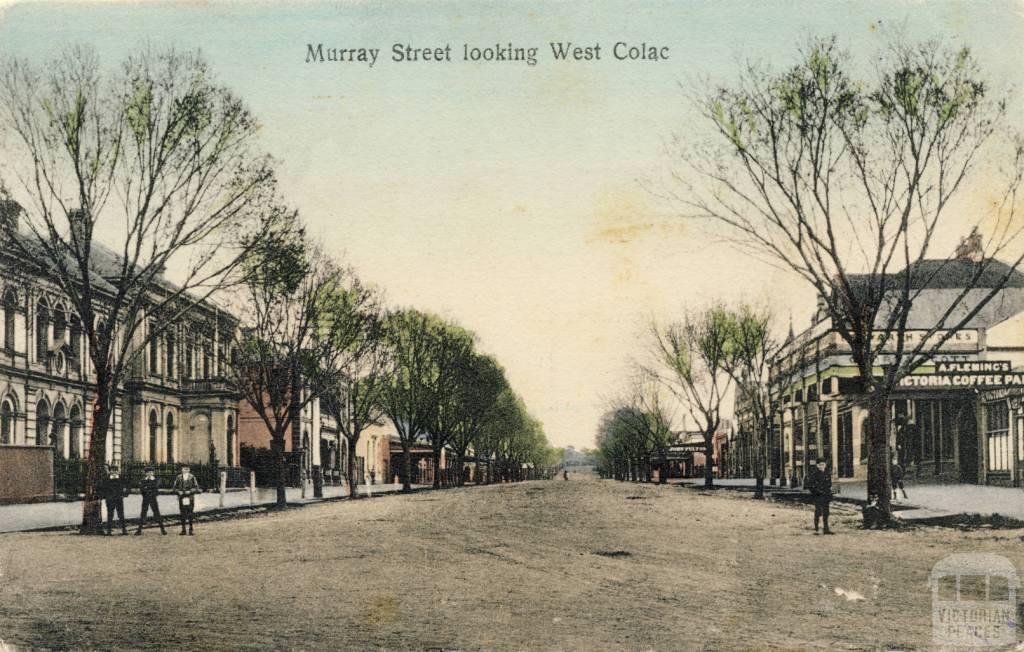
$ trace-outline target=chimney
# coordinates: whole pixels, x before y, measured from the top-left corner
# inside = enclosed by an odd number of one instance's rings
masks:
[[[960,242],[956,249],[955,258],[959,260],[965,260],[975,262],[981,262],[984,255],[981,236],[976,226],[974,227],[969,235]]]
[[[0,224],[3,228],[3,231],[16,233],[19,227],[19,218],[24,209],[15,200],[7,199],[0,199]]]

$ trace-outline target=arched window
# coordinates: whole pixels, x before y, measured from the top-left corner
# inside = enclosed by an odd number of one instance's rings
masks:
[[[17,308],[17,299],[16,294],[11,288],[5,292],[3,300],[4,320],[4,348],[9,352],[13,352],[15,348],[15,323]]]
[[[80,406],[76,405],[72,407],[69,420],[70,426],[69,458],[73,459],[80,459],[82,450],[81,434],[83,424]]]
[[[67,327],[67,318],[66,313],[62,306],[58,306],[54,311],[53,322],[53,343],[58,344],[63,343],[65,340]]]
[[[44,302],[40,300],[37,305],[36,318],[36,338],[37,360],[42,362],[46,360],[49,350],[49,329],[50,317],[49,312]]]
[[[156,410],[152,410],[149,419],[149,445],[150,463],[157,463],[158,437],[158,431],[159,427],[158,416]]]
[[[176,353],[175,340],[173,333],[167,335],[165,344],[166,350],[166,362],[165,373],[168,378],[174,378],[176,369],[175,368],[175,357]]]
[[[66,421],[66,412],[63,403],[57,403],[54,408],[50,426],[49,443],[54,449],[54,458],[63,458],[67,457],[67,452],[64,440],[64,432]]]
[[[35,442],[37,446],[44,446],[48,444],[48,439],[50,422],[49,413],[49,407],[44,399],[37,404],[36,425],[36,435]]]
[[[0,403],[0,444],[10,445],[14,443],[14,412],[13,407],[10,401],[6,399]]]
[[[227,458],[226,462],[228,467],[234,466],[234,457],[235,441],[234,422],[233,418],[230,414],[227,418]]]
[[[175,427],[173,414],[168,411],[166,418],[166,463],[174,463],[174,443]]]

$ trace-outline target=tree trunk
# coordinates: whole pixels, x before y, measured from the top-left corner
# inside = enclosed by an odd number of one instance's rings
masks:
[[[111,391],[108,380],[98,375],[97,380],[97,396],[93,408],[93,419],[90,434],[88,459],[82,522],[79,530],[81,534],[103,534],[103,529],[100,491],[105,476],[104,469],[106,462],[106,438],[112,415],[110,408]]]
[[[465,457],[464,453],[458,453],[456,460],[456,473],[455,482],[457,487],[463,487],[465,483],[464,480],[464,473]]]
[[[713,458],[714,448],[713,444],[714,430],[709,430],[704,433],[705,452],[704,483],[704,488],[709,489],[714,488],[713,473],[714,460]]]
[[[882,509],[887,521],[892,515],[891,496],[890,459],[888,429],[888,397],[877,393],[869,400],[868,431],[868,494],[876,494],[879,499],[878,505]]]
[[[403,486],[402,491],[408,493],[412,491],[411,484],[411,471],[412,467],[411,454],[409,444],[405,439],[402,442],[403,457],[402,461],[403,467]]]
[[[357,489],[360,480],[356,476],[356,452],[358,440],[348,439],[348,450],[346,476],[348,481],[350,493],[349,494],[350,498],[358,498]]]
[[[287,480],[287,468],[285,456],[285,448],[284,433],[272,437],[271,447],[275,454],[274,456],[277,469],[276,496],[276,507],[284,510],[287,506],[286,492]]]

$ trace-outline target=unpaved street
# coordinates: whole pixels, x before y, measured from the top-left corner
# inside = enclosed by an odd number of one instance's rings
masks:
[[[745,494],[726,492],[710,495],[675,487],[639,486],[575,476],[568,482],[558,480],[456,490],[311,506],[286,513],[199,524],[194,539],[148,530],[143,537],[85,538],[61,533],[0,535],[0,639],[17,646],[85,649],[495,649],[664,650],[706,648],[927,647],[931,640],[931,597],[927,581],[932,564],[953,551],[996,552],[1024,569],[1020,531],[923,528],[908,532],[859,532],[852,510],[836,518],[837,537],[812,536],[808,508],[755,502]],[[835,588],[861,593],[863,600],[847,600]]]

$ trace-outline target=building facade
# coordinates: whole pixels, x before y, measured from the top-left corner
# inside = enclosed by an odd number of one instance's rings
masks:
[[[1024,414],[1021,410],[1024,370],[1024,275],[995,260],[982,262],[963,249],[956,259],[922,261],[910,276],[915,298],[904,333],[907,346],[915,346],[927,337],[923,347],[936,353],[901,383],[889,400],[889,425],[891,453],[912,478],[949,482],[1019,484],[1024,460]],[[821,309],[809,329],[789,337],[771,363],[772,430],[761,435],[767,446],[770,478],[795,486],[801,484],[817,458],[826,458],[836,478],[866,479],[868,408],[847,343],[835,330]],[[882,343],[878,364],[885,364],[895,353],[894,337]],[[964,327],[953,332],[942,327],[958,322],[974,311]],[[751,459],[752,451],[733,450],[738,459]],[[739,429],[744,430],[743,406],[738,406]],[[740,437],[735,442],[741,449],[752,437]]]
[[[147,314],[131,348],[132,358],[120,387],[105,447],[107,462],[206,463],[215,457],[221,465],[237,465],[238,398],[222,378],[228,344],[238,322],[208,302],[200,302],[171,325]],[[0,248],[0,317],[3,327],[0,355],[0,464],[6,447],[51,447],[54,461],[84,459],[88,453],[94,401],[94,372],[80,319],[42,265],[21,260],[11,245]],[[91,280],[101,312],[116,292],[114,271],[119,265],[117,255],[94,242]],[[152,285],[152,305],[158,305],[174,287],[166,278],[157,278]],[[21,210],[11,201],[0,206],[0,219],[17,220]],[[142,351],[147,334],[155,335]]]

